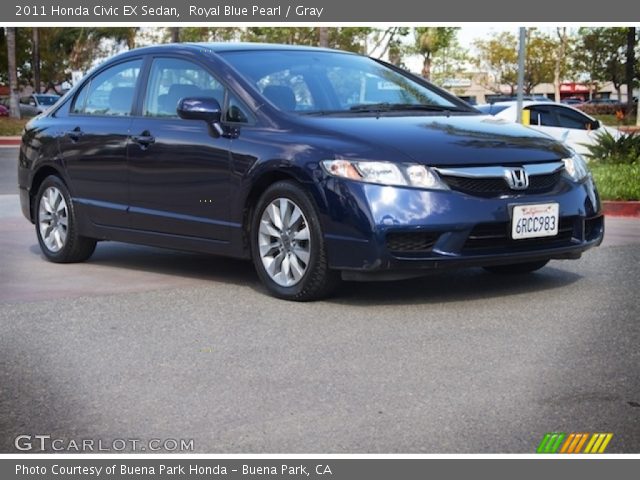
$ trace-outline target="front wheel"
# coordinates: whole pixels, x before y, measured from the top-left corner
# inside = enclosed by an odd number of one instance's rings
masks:
[[[89,258],[94,252],[96,245],[96,241],[79,235],[78,231],[76,214],[68,191],[61,179],[55,176],[49,176],[44,180],[39,189],[36,197],[35,218],[37,236],[42,252],[48,260],[58,263],[66,263],[81,262]]]
[[[339,273],[328,269],[327,256],[320,222],[313,203],[306,192],[293,181],[281,181],[274,184],[266,190],[259,200],[254,211],[250,234],[252,255],[255,267],[261,280],[273,295],[287,300],[304,301],[316,300],[329,294],[339,282]]]
[[[550,261],[548,260],[543,260],[531,262],[521,263],[505,265],[485,266],[484,269],[492,273],[503,274],[524,274],[533,272],[542,268]]]

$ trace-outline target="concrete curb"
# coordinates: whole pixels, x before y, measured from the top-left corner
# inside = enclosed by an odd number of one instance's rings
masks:
[[[629,217],[640,218],[640,201],[602,201],[605,216]]]
[[[0,146],[19,146],[21,141],[21,137],[17,136],[3,136],[1,137],[0,138]]]

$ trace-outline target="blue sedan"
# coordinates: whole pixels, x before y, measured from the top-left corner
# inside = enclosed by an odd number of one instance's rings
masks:
[[[519,125],[505,125],[416,76],[379,60],[333,50],[273,45],[228,43],[162,45],[133,50],[117,56],[93,70],[50,110],[28,123],[23,137],[19,161],[19,186],[23,213],[33,224],[43,255],[52,262],[79,262],[90,258],[99,240],[121,241],[251,259],[266,288],[277,297],[299,301],[316,299],[333,292],[341,280],[393,279],[420,276],[433,269],[480,266],[497,273],[527,273],[541,268],[551,259],[574,259],[603,240],[604,224],[597,190],[581,156],[549,137]]]

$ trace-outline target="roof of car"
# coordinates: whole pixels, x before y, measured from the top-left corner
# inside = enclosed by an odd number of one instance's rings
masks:
[[[507,101],[501,101],[489,103],[489,105],[499,106],[503,106],[508,107],[517,105],[517,101],[515,100],[511,100]],[[525,100],[524,99],[522,103],[524,107],[525,106],[540,104],[547,104],[552,103],[554,102],[539,101]]]
[[[202,48],[207,48],[215,52],[244,51],[271,50],[310,51],[308,50],[317,51],[336,52],[338,51],[333,49],[299,45],[274,44],[268,43],[238,42],[202,42],[198,43],[192,43],[186,44]],[[185,44],[170,44],[180,46]],[[343,53],[350,53],[348,52],[340,52]]]
[[[278,44],[243,42],[195,42],[191,43],[178,43],[160,44],[137,48],[122,53],[119,57],[126,56],[149,53],[158,53],[170,51],[183,51],[188,50],[200,53],[204,51],[212,53],[237,52],[248,51],[267,51],[271,50],[294,51],[312,51],[316,52],[320,51],[337,53],[352,54],[354,53],[339,50],[307,46]]]

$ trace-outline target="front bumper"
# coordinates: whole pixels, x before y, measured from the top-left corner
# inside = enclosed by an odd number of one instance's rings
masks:
[[[478,197],[455,191],[431,191],[409,188],[374,185],[332,178],[323,186],[329,209],[324,220],[326,241],[330,268],[362,274],[384,274],[391,278],[423,274],[426,270],[516,263],[548,259],[578,259],[583,252],[601,243],[604,235],[604,221],[597,192],[591,178],[579,185],[564,178],[552,192],[532,195],[520,194],[491,198]],[[514,205],[545,203],[554,202],[559,203],[560,231],[556,237],[526,240],[510,240],[511,211]]]

